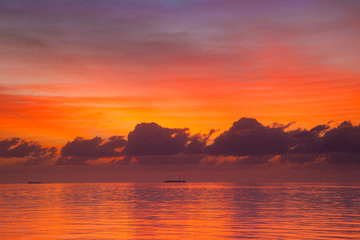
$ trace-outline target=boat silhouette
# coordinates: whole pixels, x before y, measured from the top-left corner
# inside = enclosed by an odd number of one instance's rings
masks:
[[[182,180],[178,179],[180,180],[166,180],[163,182],[168,183],[185,183],[186,181],[187,180]]]
[[[43,182],[30,181],[26,183],[30,184],[41,184]]]

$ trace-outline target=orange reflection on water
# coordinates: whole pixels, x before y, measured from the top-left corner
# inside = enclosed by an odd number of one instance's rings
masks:
[[[248,185],[217,183],[199,183],[173,184],[157,183],[151,184],[121,183],[105,184],[41,184],[37,185],[19,184],[0,184],[1,201],[0,228],[1,239],[130,239],[246,239],[250,238],[263,239],[360,239],[360,185],[288,184],[278,184]]]

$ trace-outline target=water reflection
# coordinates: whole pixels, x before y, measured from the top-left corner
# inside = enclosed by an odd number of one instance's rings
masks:
[[[176,183],[168,184],[164,183],[154,184],[116,183],[110,184],[41,184],[37,185],[17,184],[0,184],[0,233],[1,239],[150,239],[248,239],[360,239],[360,185],[322,184],[249,184],[245,185],[224,183]]]

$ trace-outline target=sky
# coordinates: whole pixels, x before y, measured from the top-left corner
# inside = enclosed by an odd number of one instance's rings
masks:
[[[158,181],[179,176],[196,181],[359,181],[360,141],[360,30],[360,1],[354,0],[281,1],[239,0],[120,0],[51,0],[44,1],[6,0],[0,2],[0,172],[0,182],[21,182],[29,180],[56,181]]]

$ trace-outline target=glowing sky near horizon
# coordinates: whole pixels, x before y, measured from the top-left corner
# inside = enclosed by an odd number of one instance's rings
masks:
[[[126,135],[140,122],[155,122],[167,127],[189,128],[192,133],[207,132],[211,129],[227,130],[233,122],[244,116],[255,118],[264,124],[296,122],[298,127],[309,128],[332,121],[339,122],[346,120],[359,124],[360,116],[360,14],[360,2],[335,0],[319,1],[221,1],[213,0],[179,1],[1,1],[0,6],[0,138],[21,137],[59,146],[78,136],[84,137]]]

